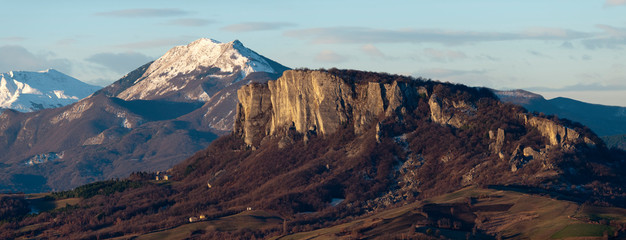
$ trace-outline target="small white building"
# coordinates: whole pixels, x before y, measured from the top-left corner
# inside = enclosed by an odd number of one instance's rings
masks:
[[[164,181],[168,181],[170,177],[170,175],[165,174],[161,172],[157,172],[155,179],[157,181],[163,180]]]

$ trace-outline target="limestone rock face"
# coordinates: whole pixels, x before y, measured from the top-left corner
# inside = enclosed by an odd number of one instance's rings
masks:
[[[445,85],[414,81],[407,79],[366,79],[358,79],[351,75],[338,74],[330,71],[288,70],[277,80],[246,85],[238,90],[239,101],[234,132],[243,138],[246,144],[251,147],[258,147],[267,136],[276,136],[289,139],[280,139],[282,147],[294,142],[292,138],[301,137],[306,141],[313,135],[323,136],[332,134],[341,129],[348,129],[359,135],[370,129],[375,129],[377,141],[385,134],[381,122],[391,116],[401,123],[403,118],[416,111],[429,111],[422,114],[433,122],[454,128],[462,128],[481,124],[472,122],[478,110],[470,98],[457,97],[440,89],[446,89]],[[593,141],[579,133],[552,120],[519,112],[519,122],[529,128],[536,128],[551,146],[559,146],[566,149],[580,143],[595,145]],[[511,152],[507,146],[509,136],[505,129],[497,128],[487,132],[491,140],[489,149],[502,160],[510,159],[511,164],[520,167],[534,157],[528,156],[529,150],[523,151],[526,146],[519,146],[518,150]],[[420,99],[424,99],[427,106],[418,107]],[[539,147],[537,151],[542,152],[545,147]]]
[[[523,155],[526,157],[530,157],[534,159],[538,159],[541,158],[541,153],[537,151],[536,151],[530,147],[525,147],[523,150]]]
[[[511,166],[511,171],[515,172],[527,163],[531,161],[538,161],[542,162],[542,168],[546,170],[555,168],[552,162],[546,161],[548,153],[553,149],[557,147],[566,151],[570,151],[575,150],[575,145],[583,143],[592,148],[598,144],[575,130],[562,125],[552,120],[521,113],[519,116],[524,124],[529,128],[535,128],[546,139],[548,143],[536,150],[531,147],[518,145],[511,155],[509,162]],[[489,131],[489,135],[491,139],[497,138],[496,142],[491,144],[490,147],[495,153],[497,148],[503,146],[499,144],[500,132],[501,129],[498,129],[498,137],[493,131]]]
[[[474,113],[476,109],[472,105],[462,101],[458,102],[453,102],[447,99],[443,99],[439,98],[435,93],[430,98],[428,103],[429,103],[431,115],[431,120],[440,124],[445,125],[450,125],[459,128],[467,123],[467,116],[468,116]]]
[[[378,123],[380,118],[396,115],[406,114],[407,108],[414,109],[417,104],[417,97],[428,95],[427,90],[410,83],[395,81],[388,83],[374,82],[350,83],[344,79],[325,71],[291,70],[285,72],[279,79],[263,84],[248,85],[238,90],[238,97],[240,101],[238,108],[238,114],[234,129],[235,133],[240,134],[248,145],[253,146],[258,145],[265,136],[272,135],[291,129],[299,133],[326,135],[331,134],[344,127],[351,127],[357,135]]]
[[[504,144],[505,138],[505,131],[503,129],[499,128],[498,129],[496,139],[496,150],[499,152]]]
[[[495,141],[491,146],[492,149],[497,152],[498,150],[499,152],[504,144],[505,138],[505,132],[503,129],[499,128],[497,128],[499,129],[495,132],[491,130],[488,132],[490,140],[495,140]]]
[[[563,146],[576,143],[583,142],[592,146],[597,144],[586,137],[580,136],[582,135],[570,128],[568,128],[553,121],[548,119],[537,117],[524,115],[520,116],[523,118],[526,124],[531,126],[537,129],[544,137],[548,138],[551,145],[556,146]]]
[[[271,105],[269,88],[264,84],[250,84],[245,86],[244,86],[237,91],[239,102],[237,111],[238,113],[234,128],[236,133],[245,137],[244,141],[250,145],[258,145],[262,139],[263,136],[267,135],[270,127],[269,123],[272,111]]]
[[[575,130],[562,125],[552,120],[521,113],[519,116],[523,122],[528,127],[537,129],[540,134],[547,139],[547,144],[536,150],[531,147],[518,146],[512,153],[509,163],[511,164],[511,170],[513,173],[530,161],[540,161],[544,170],[547,170],[556,168],[552,162],[546,160],[550,151],[556,147],[568,151],[576,150],[575,144],[585,144],[590,147],[594,147],[599,145],[588,137],[581,134]],[[491,139],[496,138],[492,130],[489,134]],[[497,142],[491,145],[496,149],[498,145]]]
[[[349,103],[353,102],[351,88],[340,79],[338,79],[327,73],[321,72],[313,72],[287,71],[279,80],[268,82],[273,113],[271,117],[270,134],[273,134],[285,127],[295,127],[296,131],[301,133],[310,129],[314,129],[321,134],[326,134],[334,132],[343,124],[347,123],[350,116],[346,108]]]
[[[488,133],[491,140],[495,140],[495,142],[491,143],[489,147],[496,154],[500,157],[500,159],[504,160],[505,156],[502,150],[503,147],[505,143],[505,132],[502,128],[498,128],[497,133],[494,133],[491,129]]]

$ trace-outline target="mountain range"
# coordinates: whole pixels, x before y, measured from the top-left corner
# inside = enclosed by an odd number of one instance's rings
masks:
[[[53,69],[38,72],[20,71],[13,71],[0,74],[0,109],[12,109],[23,112],[30,112],[47,108],[52,108],[64,106],[73,103],[90,95],[100,88],[99,87],[87,84]]]
[[[75,103],[62,107],[26,113],[6,109],[0,116],[0,153],[3,157],[0,162],[0,191],[40,192],[54,190],[65,190],[94,181],[128,176],[133,171],[154,171],[167,169],[205,147],[220,134],[230,131],[235,120],[236,91],[239,87],[252,82],[262,82],[279,77],[287,68],[246,48],[239,40],[223,44],[210,39],[200,39],[187,45],[173,48],[160,58],[136,69],[112,84]],[[47,74],[61,74],[50,69]]]
[[[0,194],[0,238],[7,239],[250,239],[259,238],[282,239],[554,239],[571,237],[626,238],[626,151],[608,147],[599,136],[623,133],[624,108],[595,105],[562,98],[548,100],[524,90],[499,91],[391,74],[339,69],[292,70],[252,51],[238,41],[223,43],[210,39],[200,39],[187,45],[175,47],[158,59],[140,67],[110,85],[69,105],[29,112],[5,109],[0,118],[0,190],[39,194]],[[13,80],[20,97],[30,93],[49,94],[28,77]],[[71,91],[55,88],[52,93],[64,98]],[[21,76],[12,71],[7,77]],[[61,74],[48,69],[48,75]]]
[[[1,213],[12,213],[15,221],[0,226],[0,238],[92,239],[113,238],[160,239],[440,239],[555,239],[571,237],[624,238],[626,231],[626,175],[626,153],[616,149],[608,149],[600,138],[587,127],[571,121],[528,111],[519,105],[503,102],[489,89],[381,73],[333,69],[310,70],[286,70],[279,79],[247,84],[238,89],[233,131],[216,139],[209,146],[164,172],[136,172],[124,179],[96,182],[67,191],[38,195],[25,199],[19,195],[7,196]],[[39,214],[26,215],[29,206],[41,206]],[[179,144],[178,139],[168,139],[167,144]]]

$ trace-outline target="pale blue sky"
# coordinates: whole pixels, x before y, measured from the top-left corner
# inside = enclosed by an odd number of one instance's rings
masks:
[[[0,72],[54,68],[87,82],[103,86],[115,81],[129,71],[160,56],[173,46],[186,44],[198,38],[205,37],[227,42],[238,39],[250,48],[289,67],[327,68],[336,67],[404,74],[460,83],[502,89],[526,88],[543,94],[547,97],[563,96],[595,103],[626,106],[626,0],[548,0],[506,1],[502,0],[478,1],[411,1],[405,0],[375,1],[257,1],[30,1],[2,1],[0,44]]]

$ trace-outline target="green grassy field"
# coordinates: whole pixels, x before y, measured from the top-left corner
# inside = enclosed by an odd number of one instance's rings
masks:
[[[62,208],[68,205],[75,205],[82,199],[78,198],[72,198],[56,200],[48,197],[50,195],[47,193],[39,193],[37,194],[30,194],[26,196],[29,205],[33,208],[38,212],[42,212],[49,211]],[[18,230],[20,232],[26,232],[33,231],[38,229],[44,225],[44,222],[39,224],[35,224],[23,227]]]
[[[64,207],[68,205],[74,205],[80,202],[81,198],[69,198],[56,200],[45,197],[50,195],[46,193],[40,193],[38,194],[32,194],[28,195],[27,199],[30,205],[40,212],[48,211]]]
[[[476,226],[480,229],[479,233],[487,234],[493,236],[501,236],[505,239],[549,239],[601,237],[604,231],[613,234],[614,228],[604,225],[587,223],[585,219],[592,219],[596,221],[603,219],[609,219],[614,222],[626,222],[626,210],[619,208],[611,208],[591,206],[581,206],[574,202],[558,200],[547,197],[511,191],[505,191],[470,187],[452,193],[439,196],[420,202],[416,202],[397,208],[384,211],[377,214],[347,223],[339,225],[307,232],[302,232],[274,239],[329,239],[361,237],[371,239],[382,239],[389,237],[386,233],[394,232],[400,235],[411,233],[417,219],[427,214],[419,210],[425,204],[458,204],[468,202],[468,198],[473,197],[472,214],[483,221],[476,220]],[[449,238],[465,238],[470,232],[432,227],[419,227],[416,231],[424,233],[430,228],[431,233],[436,232],[441,236]],[[501,206],[510,206],[507,210]],[[481,236],[489,238],[486,234]]]
[[[136,238],[138,240],[179,239],[187,238],[197,231],[234,231],[246,229],[256,230],[264,228],[277,227],[282,227],[283,220],[279,216],[273,215],[267,212],[255,210],[256,211],[245,211],[237,214],[216,219],[185,224],[175,228],[164,230],[143,235]],[[126,239],[129,236],[125,236]]]
[[[614,229],[611,227],[605,225],[593,224],[588,224],[581,223],[569,225],[557,232],[550,237],[553,239],[561,239],[571,237],[602,237],[605,232],[608,235],[613,233]]]
[[[299,232],[271,238],[284,240],[293,239],[349,239],[353,238],[382,239],[405,236],[428,235],[433,237],[464,238],[470,235],[487,239],[500,236],[506,239],[600,239],[606,231],[611,236],[616,229],[607,224],[626,224],[626,209],[583,205],[573,202],[553,199],[548,197],[512,191],[468,187],[455,192],[408,204],[358,218],[350,222],[306,232]],[[283,220],[280,216],[260,210],[254,210],[214,219],[184,224],[174,228],[157,231],[142,235],[124,236],[117,239],[127,239],[131,237],[138,239],[184,239],[199,233],[214,231],[228,232],[245,230],[282,229]],[[47,211],[77,204],[81,199],[77,198],[53,200],[45,194],[28,195],[28,202],[40,211]],[[466,227],[455,229],[433,225],[433,220],[437,220],[438,214],[463,222]],[[19,231],[35,231],[40,226],[32,225],[24,227]],[[458,206],[458,211],[450,211],[451,206]],[[474,225],[477,230],[473,231],[466,224]],[[441,209],[447,209],[448,213],[437,213]]]

